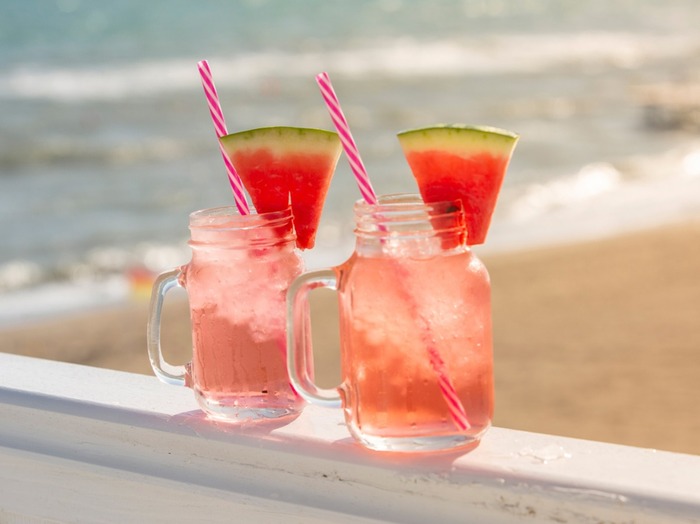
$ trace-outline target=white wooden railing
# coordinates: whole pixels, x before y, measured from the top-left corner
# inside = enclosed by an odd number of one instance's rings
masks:
[[[244,430],[209,422],[202,417],[189,390],[163,385],[152,377],[4,354],[0,354],[0,523],[51,522],[161,522],[332,523],[336,522],[475,523],[545,522],[564,523],[657,523],[700,522],[700,456],[687,455],[495,428],[489,432],[480,447],[464,455],[432,455],[413,459],[369,453],[350,440],[338,411],[309,406],[298,419],[285,426]]]

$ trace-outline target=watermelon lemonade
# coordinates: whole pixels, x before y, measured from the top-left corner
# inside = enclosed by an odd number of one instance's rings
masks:
[[[291,388],[286,367],[286,343],[285,301],[288,286],[304,269],[298,249],[310,249],[313,245],[324,201],[340,152],[340,143],[336,133],[318,129],[281,126],[254,129],[221,136],[225,128],[217,129],[225,157],[231,164],[230,176],[238,177],[249,193],[258,214],[238,214],[230,207],[199,211],[190,215],[192,261],[181,269],[160,275],[155,284],[149,324],[149,354],[156,376],[167,382],[192,387],[199,404],[210,417],[237,422],[297,415],[303,407],[303,399]],[[160,348],[160,311],[165,293],[176,284],[186,287],[189,295],[193,336],[193,360],[185,366],[173,366],[164,362]]]
[[[149,353],[154,371],[165,382],[192,387],[199,405],[210,417],[231,422],[276,418],[298,414],[303,406],[303,401],[291,388],[286,370],[285,297],[289,283],[304,270],[302,261],[296,249],[291,210],[258,214],[239,215],[231,206],[200,211],[190,215],[192,259],[185,267],[162,274],[156,281],[149,325]],[[193,345],[193,360],[185,366],[172,366],[164,362],[160,349],[160,312],[164,295],[170,288],[179,285],[187,289],[191,314]]]
[[[288,321],[290,374],[297,390],[308,400],[328,405],[342,405],[348,427],[353,436],[373,450],[426,451],[475,445],[491,424],[494,393],[489,279],[486,269],[466,245],[466,233],[461,205],[458,201],[425,205],[418,196],[397,195],[381,198],[376,206],[360,201],[356,206],[356,249],[348,261],[336,268],[307,273],[295,281],[290,290]],[[318,286],[336,288],[339,295],[342,383],[336,392],[319,391],[305,371],[308,367],[303,318],[308,292]],[[456,426],[430,354],[439,354],[445,372],[450,378],[468,421],[466,429]]]
[[[489,427],[493,412],[493,383],[491,346],[490,291],[484,266],[467,249],[449,255],[412,258],[408,252],[402,259],[402,278],[388,278],[396,273],[395,259],[358,255],[349,262],[347,270],[353,277],[344,296],[345,301],[352,297],[351,321],[354,327],[345,330],[345,351],[342,362],[346,380],[342,391],[350,428],[363,440],[391,442],[395,438],[423,438],[439,441],[442,437],[460,442],[443,396],[437,385],[436,374],[426,354],[426,344],[433,344],[446,364],[471,426],[468,433],[476,437]]]

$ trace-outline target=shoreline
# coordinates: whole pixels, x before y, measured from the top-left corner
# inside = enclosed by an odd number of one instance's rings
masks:
[[[496,393],[495,426],[695,454],[700,454],[700,407],[695,400],[700,394],[700,362],[696,354],[700,346],[700,221],[696,220],[595,240],[506,253],[480,254],[490,272],[492,283]],[[147,300],[132,299],[125,304],[104,305],[95,311],[68,312],[19,325],[0,325],[0,350],[7,352],[152,375],[146,351]],[[331,292],[316,295],[312,304],[319,384],[329,387],[338,382],[339,372],[335,297]],[[189,316],[186,301],[176,296],[165,306],[162,332],[164,350],[173,362],[185,362],[191,355]]]

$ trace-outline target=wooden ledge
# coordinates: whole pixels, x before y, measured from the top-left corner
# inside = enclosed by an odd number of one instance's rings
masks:
[[[249,429],[208,422],[200,413],[190,391],[162,384],[152,377],[5,354],[0,356],[0,522],[170,522],[177,521],[294,523],[363,522],[445,523],[454,522],[504,523],[511,522],[650,522],[700,522],[700,456],[688,455],[495,428],[490,431],[477,449],[462,455],[431,455],[414,458],[368,452],[350,440],[339,411],[310,406],[289,425]]]

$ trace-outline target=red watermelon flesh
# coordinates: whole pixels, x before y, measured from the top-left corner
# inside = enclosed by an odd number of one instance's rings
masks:
[[[422,197],[426,203],[461,199],[464,209],[469,245],[482,244],[485,240],[506,170],[519,136],[512,132],[490,127],[454,125],[441,125],[402,132],[398,136],[401,145]]]
[[[298,248],[308,249],[313,247],[326,195],[342,148],[337,133],[318,129],[291,127],[269,127],[234,133],[221,138],[221,142],[249,194],[257,211],[261,213],[285,209],[291,203]]]

